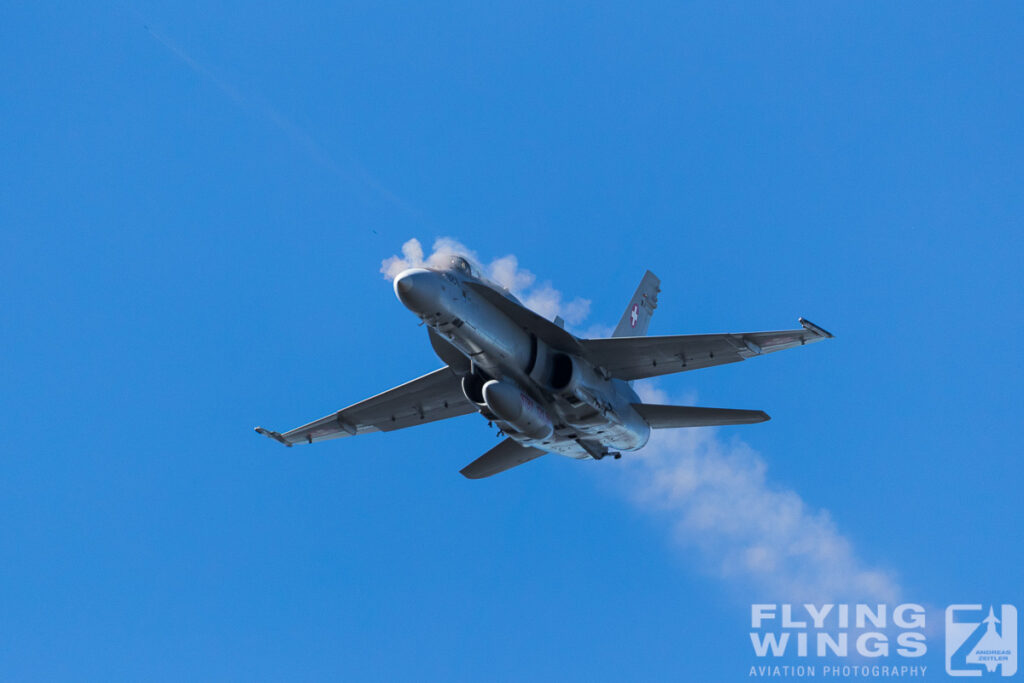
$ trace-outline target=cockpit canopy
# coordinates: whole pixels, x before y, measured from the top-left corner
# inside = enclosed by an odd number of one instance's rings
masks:
[[[458,255],[451,255],[449,262],[449,269],[461,272],[466,275],[474,277],[478,277],[476,270],[467,259]]]

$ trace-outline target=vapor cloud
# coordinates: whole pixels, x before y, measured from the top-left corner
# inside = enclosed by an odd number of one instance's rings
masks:
[[[637,454],[630,454],[624,491],[636,506],[669,523],[673,542],[686,551],[696,551],[695,560],[710,575],[756,590],[759,596],[786,601],[834,602],[838,600],[897,603],[901,590],[892,573],[869,566],[859,558],[850,541],[839,531],[827,511],[812,509],[796,492],[770,483],[766,463],[759,453],[738,438],[727,439],[715,428],[654,431],[648,446]],[[663,392],[649,386],[636,387],[645,402],[671,403]]]
[[[547,282],[537,283],[537,277],[530,271],[520,267],[516,255],[507,255],[496,259],[487,264],[472,250],[457,240],[447,237],[435,239],[431,253],[426,255],[421,243],[415,237],[407,241],[401,246],[401,255],[394,255],[384,260],[380,269],[386,278],[392,279],[403,270],[414,267],[437,267],[445,264],[450,256],[456,254],[467,258],[487,277],[510,291],[528,307],[550,320],[559,315],[570,325],[578,325],[589,315],[591,302],[586,299],[576,298],[566,301],[562,293]]]

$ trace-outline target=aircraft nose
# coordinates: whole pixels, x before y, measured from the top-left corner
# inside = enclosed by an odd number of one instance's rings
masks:
[[[436,273],[422,268],[413,268],[404,271],[397,276],[394,281],[394,287],[397,298],[409,309],[417,313],[424,313],[430,310],[436,309],[437,292]]]
[[[396,294],[400,300],[406,295],[410,294],[414,287],[413,278],[406,275],[406,272],[396,277],[394,284]]]

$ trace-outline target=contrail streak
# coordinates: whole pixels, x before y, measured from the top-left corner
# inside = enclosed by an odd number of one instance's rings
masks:
[[[337,163],[313,137],[266,102],[248,97],[235,86],[221,78],[211,69],[196,59],[172,41],[152,28],[148,23],[143,26],[151,37],[192,70],[212,83],[235,103],[259,114],[275,126],[312,159],[346,182],[356,181],[371,189],[381,198],[413,217],[422,220],[422,214],[386,187],[375,177],[353,155],[347,154],[347,168]]]
[[[767,464],[760,454],[739,438],[727,439],[715,428],[654,431],[648,445],[627,461],[621,490],[636,506],[669,524],[674,544],[684,551],[696,551],[697,564],[703,571],[732,584],[755,589],[758,596],[789,602],[807,601],[825,603],[841,600],[897,603],[902,590],[891,572],[869,566],[859,557],[850,541],[840,532],[826,510],[813,510],[797,492],[772,484],[767,476]],[[669,403],[668,396],[646,383],[636,387],[644,402]]]

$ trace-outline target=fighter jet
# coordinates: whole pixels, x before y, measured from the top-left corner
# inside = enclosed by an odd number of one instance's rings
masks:
[[[568,332],[560,318],[550,321],[526,307],[506,289],[488,279],[465,257],[454,255],[444,267],[407,269],[393,280],[396,298],[427,325],[430,343],[445,365],[437,370],[283,434],[257,426],[256,431],[289,447],[380,431],[385,432],[478,412],[506,438],[460,471],[469,479],[486,478],[549,453],[596,460],[643,448],[653,429],[745,424],[766,421],[770,417],[762,411],[650,404],[642,402],[630,384],[635,380],[731,363],[833,337],[829,332],[800,317],[800,329],[760,332],[662,336],[645,336],[656,306],[661,281],[647,270],[610,338],[582,339]]]

